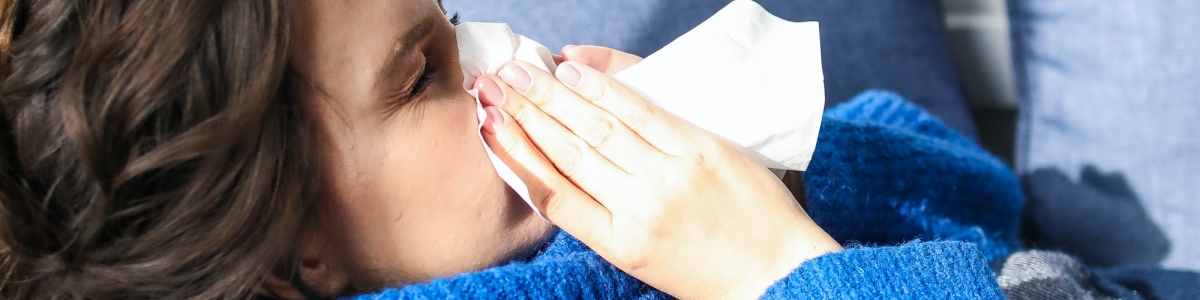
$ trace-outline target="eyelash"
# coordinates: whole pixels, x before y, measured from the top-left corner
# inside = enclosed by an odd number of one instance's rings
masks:
[[[422,73],[414,84],[409,93],[410,97],[421,94],[438,79],[437,69],[433,62],[427,57]]]
[[[425,92],[431,85],[437,81],[438,77],[437,66],[431,57],[426,57],[422,72],[409,90],[405,97],[394,97],[397,98],[412,98]],[[456,12],[449,17],[449,22],[455,26],[459,25],[459,14]]]
[[[420,76],[413,86],[409,94],[413,96],[423,93],[431,84],[437,80],[438,75],[436,71],[437,69],[428,57],[426,59],[426,63]],[[460,24],[460,15],[456,12],[449,17],[449,21],[451,24],[456,26]]]

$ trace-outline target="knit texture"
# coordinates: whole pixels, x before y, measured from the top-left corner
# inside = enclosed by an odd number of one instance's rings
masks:
[[[946,241],[942,242],[912,242],[900,246],[865,248],[850,248],[838,253],[819,257],[804,263],[791,274],[775,284],[763,295],[762,299],[797,299],[804,298],[833,299],[1003,299],[1004,295],[997,285],[992,272],[976,246],[968,243]]]
[[[375,293],[360,295],[353,299],[361,300],[408,299],[670,299],[671,297],[646,285],[616,268],[570,235],[560,232],[536,258],[528,262],[513,262],[507,265],[472,273],[463,274],[449,278],[437,279],[425,284],[411,285],[401,288],[389,288]]]
[[[860,245],[812,259],[772,286],[763,298],[1004,298],[986,262],[1000,258],[1018,247],[1015,236],[1019,208],[1022,200],[1016,178],[1003,164],[914,105],[893,94],[884,92],[867,92],[826,112],[813,158],[805,175],[809,215],[840,242]],[[528,261],[519,261],[486,270],[360,295],[355,299],[439,299],[472,298],[559,299],[657,299],[670,298],[613,267],[573,237],[561,232],[539,255]]]
[[[1023,200],[1017,178],[1003,163],[974,143],[942,125],[936,118],[891,92],[868,91],[826,113],[812,161],[804,174],[810,217],[841,243],[898,244],[916,238],[924,240],[956,240],[976,243],[991,262],[1020,247],[1015,233]]]

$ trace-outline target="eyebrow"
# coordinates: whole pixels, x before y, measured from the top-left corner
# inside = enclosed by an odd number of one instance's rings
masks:
[[[391,75],[398,67],[404,54],[410,52],[418,42],[422,40],[431,32],[437,22],[437,17],[426,17],[420,21],[414,26],[397,38],[392,49],[389,53],[384,63],[376,74],[376,86]]]

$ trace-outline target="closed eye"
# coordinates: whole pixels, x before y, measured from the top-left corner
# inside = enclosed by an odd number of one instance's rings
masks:
[[[382,97],[383,102],[386,107],[385,110],[389,115],[402,107],[419,100],[418,98],[430,88],[438,79],[437,67],[433,61],[426,59],[421,72],[416,78],[411,78],[405,86],[405,88],[396,89]]]
[[[410,98],[421,94],[431,86],[438,78],[437,68],[433,62],[427,58],[421,74],[413,85],[408,94]]]

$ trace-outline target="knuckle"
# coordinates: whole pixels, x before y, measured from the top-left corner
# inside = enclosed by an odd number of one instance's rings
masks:
[[[580,171],[579,169],[582,164],[584,150],[583,148],[588,146],[575,142],[571,142],[565,144],[559,148],[555,165],[561,174],[568,178],[575,178]]]
[[[698,152],[691,153],[689,156],[690,160],[697,165],[704,165],[707,163],[706,156],[704,152],[705,151],[696,151]]]
[[[723,150],[718,148],[719,146],[708,138],[703,136],[689,139],[687,145],[672,155],[677,159],[676,161],[682,165],[681,168],[690,171],[701,171],[714,160],[719,158]]]
[[[545,84],[537,86],[537,88],[533,88],[529,91],[530,95],[529,99],[531,102],[540,107],[553,102],[551,100],[558,96],[556,89],[552,88],[544,88]]]
[[[561,211],[563,203],[562,194],[552,188],[547,186],[538,196],[534,198],[535,203],[539,204],[543,211],[547,216],[556,215]]]
[[[644,237],[632,237],[632,239],[625,240],[621,245],[612,249],[613,255],[613,262],[614,264],[632,272],[643,269],[650,265],[651,259],[648,252],[652,247],[647,245],[647,243],[653,243],[655,240],[648,240]]]
[[[723,151],[729,151],[722,139],[706,132],[696,135],[695,140],[697,144],[697,152],[702,153],[719,153]]]
[[[498,156],[503,157],[510,157],[514,159],[522,159],[527,158],[532,148],[528,141],[525,137],[523,133],[518,130],[513,134],[507,135],[497,138],[497,142],[499,143],[499,149],[493,149]]]
[[[693,172],[710,173],[718,170],[717,166],[721,165],[728,158],[728,154],[740,151],[736,149],[724,147],[722,143],[718,140],[710,138],[701,138],[697,149],[687,154],[687,158],[691,163]]]
[[[637,128],[646,129],[651,122],[652,115],[650,109],[644,105],[637,105],[628,110],[625,114],[624,122],[632,128]]]
[[[527,95],[527,99],[535,105],[541,107],[554,102],[553,100],[558,97],[562,96],[559,88],[556,86],[557,82],[540,82],[545,80],[539,76],[536,80],[540,81],[533,85],[525,94]]]
[[[651,259],[647,255],[640,253],[635,254],[628,254],[624,256],[621,262],[630,272],[637,272],[648,267],[650,264]]]
[[[521,125],[528,124],[531,117],[531,107],[525,103],[518,101],[513,101],[510,107],[510,109],[506,109],[510,116]]]
[[[517,152],[516,147],[520,147],[521,145],[515,141],[515,139],[506,136],[497,139],[498,145],[497,149],[492,149],[496,154],[501,157],[513,157]]]
[[[591,125],[591,129],[586,132],[583,137],[587,143],[596,148],[602,148],[608,145],[614,134],[614,127],[615,129],[614,121],[608,118],[600,118]]]
[[[655,256],[659,247],[659,242],[665,240],[669,235],[668,229],[659,222],[649,219],[643,219],[642,224],[638,224],[639,230],[630,233],[626,236],[627,240],[618,251],[615,263],[619,263],[622,266],[631,271],[636,271],[651,266],[655,261]],[[661,220],[661,217],[656,217],[655,220]]]
[[[611,84],[607,78],[582,79],[575,88],[575,92],[588,101],[595,103],[601,101],[605,101],[612,93],[610,88]],[[581,69],[581,76],[589,77],[593,77],[592,72],[583,72]]]

